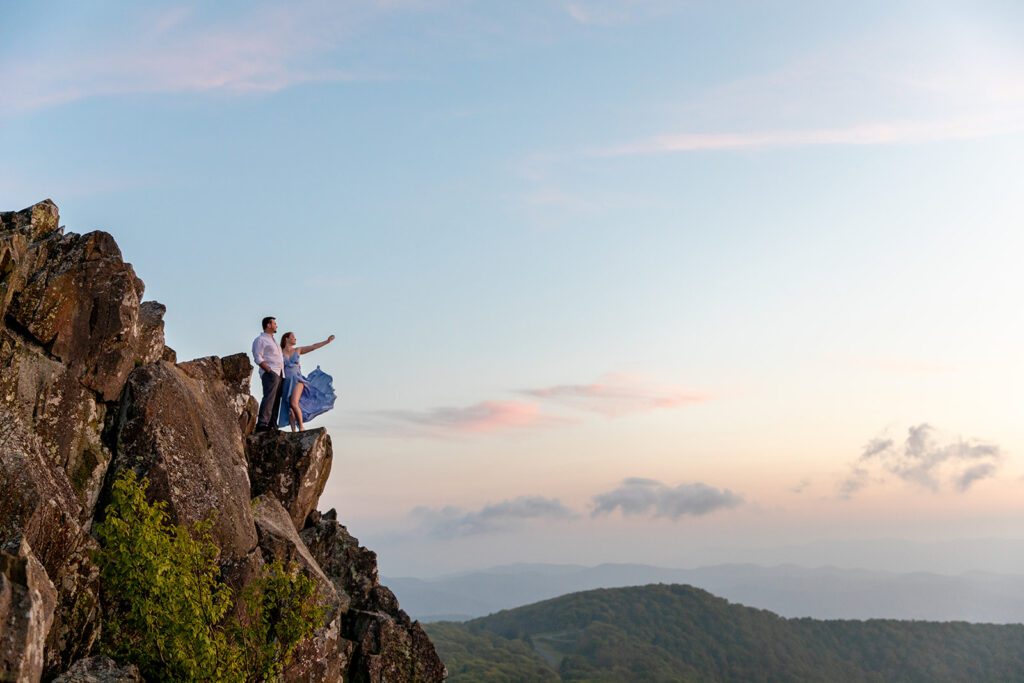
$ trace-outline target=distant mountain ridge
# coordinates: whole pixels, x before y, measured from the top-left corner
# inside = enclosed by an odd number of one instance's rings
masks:
[[[987,681],[1024,679],[1024,625],[1003,625],[884,620],[850,621],[782,618],[770,612],[737,605],[699,589],[682,585],[652,585],[587,591],[504,611],[462,624],[447,622],[427,624],[426,628],[448,668],[451,683],[467,681],[761,681],[788,680],[813,681]]]
[[[765,567],[749,564],[726,564],[690,569],[675,569],[636,564],[605,564],[590,568],[581,565],[513,564],[427,580],[408,578],[385,579],[410,615],[422,621],[465,620],[580,591],[661,583],[694,585],[734,602],[772,611],[784,617],[810,617],[820,619],[863,619],[880,618],[989,623],[1024,623],[1024,576],[971,572],[955,576],[919,572],[901,573],[830,567],[809,568],[792,565]]]

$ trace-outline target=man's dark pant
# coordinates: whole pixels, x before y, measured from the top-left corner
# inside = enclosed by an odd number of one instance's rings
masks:
[[[263,372],[261,376],[263,395],[259,409],[257,428],[266,428],[277,429],[283,386],[283,377],[273,372]]]

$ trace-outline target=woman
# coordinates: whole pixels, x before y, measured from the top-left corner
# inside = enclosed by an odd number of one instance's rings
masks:
[[[314,351],[333,341],[335,336],[331,335],[324,341],[308,346],[297,347],[295,334],[289,331],[281,338],[281,346],[284,359],[285,374],[282,395],[284,397],[279,418],[279,426],[291,425],[292,431],[303,431],[304,422],[333,408],[336,397],[333,387],[332,378],[317,367],[308,377],[302,375],[299,356]]]

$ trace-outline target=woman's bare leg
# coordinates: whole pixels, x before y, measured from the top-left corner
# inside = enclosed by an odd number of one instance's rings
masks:
[[[303,423],[301,410],[299,407],[299,400],[303,390],[303,385],[301,382],[297,382],[291,398],[291,411],[298,425],[298,431],[303,431],[304,427]]]

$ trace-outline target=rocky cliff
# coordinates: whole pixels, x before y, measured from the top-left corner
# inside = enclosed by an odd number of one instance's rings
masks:
[[[176,363],[175,353],[164,345],[162,304],[142,301],[145,287],[108,233],[63,234],[56,207],[49,199],[22,211],[0,213],[0,680],[138,680],[132,667],[90,656],[99,633],[102,608],[91,531],[117,473],[129,468],[150,480],[149,497],[166,501],[168,511],[176,523],[199,521],[216,511],[213,537],[219,548],[222,577],[235,590],[248,585],[266,561],[295,561],[318,585],[330,609],[326,622],[301,647],[286,675],[290,681],[438,681],[446,672],[424,630],[401,610],[394,595],[377,581],[376,555],[358,544],[331,512],[315,511],[334,459],[330,437],[325,430],[251,435],[258,405],[248,391],[253,368],[245,353]]]

